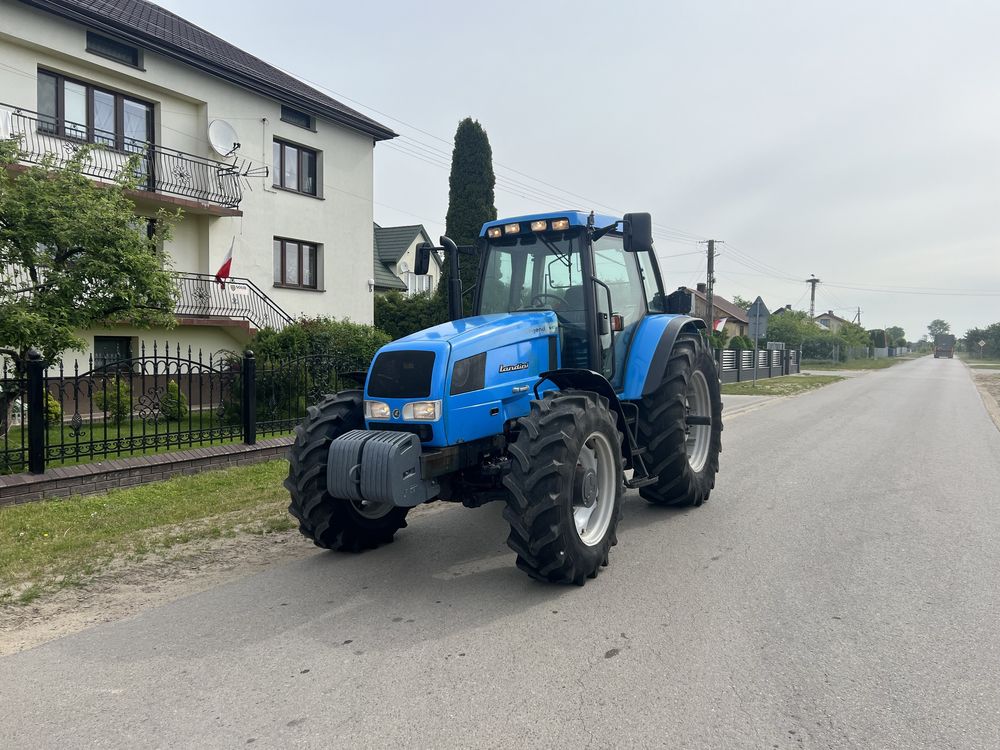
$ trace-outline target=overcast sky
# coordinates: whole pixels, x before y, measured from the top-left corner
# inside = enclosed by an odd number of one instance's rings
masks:
[[[762,296],[770,309],[786,304],[808,310],[808,275],[818,275],[817,312],[829,309],[850,320],[859,306],[865,327],[903,326],[909,338],[918,339],[933,318],[944,318],[960,336],[970,327],[1000,320],[1000,3],[953,0],[728,2],[381,2],[159,0],[160,4],[279,67],[321,86],[405,136],[375,148],[375,216],[384,225],[422,222],[434,238],[444,230],[451,139],[459,119],[472,115],[488,130],[499,179],[496,204],[500,216],[566,208],[650,211],[658,228],[657,247],[668,288],[704,280],[704,259],[696,238],[718,237],[717,288],[722,295]]]

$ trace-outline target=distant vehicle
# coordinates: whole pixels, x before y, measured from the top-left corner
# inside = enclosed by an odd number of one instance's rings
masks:
[[[936,334],[934,338],[934,357],[938,358],[942,357],[953,358],[956,338],[951,334]]]

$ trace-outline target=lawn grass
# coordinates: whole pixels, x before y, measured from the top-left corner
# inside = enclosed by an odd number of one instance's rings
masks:
[[[988,357],[982,358],[975,354],[971,354],[967,352],[962,352],[957,355],[968,365],[973,368],[985,368],[989,369],[1000,368],[1000,359]]]
[[[786,376],[758,380],[755,387],[754,382],[747,382],[722,384],[722,395],[753,395],[788,396],[815,389],[845,379],[841,376],[831,375],[790,375]]]
[[[904,356],[878,359],[858,359],[845,362],[832,362],[828,360],[803,360],[801,364],[801,370],[876,370],[888,368],[902,362],[911,360],[915,357]]]
[[[143,556],[179,543],[245,533],[271,533],[295,527],[287,511],[287,492],[281,485],[287,473],[287,461],[276,461],[198,474],[100,495],[37,502],[0,508],[0,603],[27,603],[51,589],[80,585],[117,556]]]

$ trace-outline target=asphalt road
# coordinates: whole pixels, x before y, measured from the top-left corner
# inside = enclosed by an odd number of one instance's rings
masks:
[[[498,506],[469,510],[446,506],[421,515],[387,548],[356,557],[321,552],[120,622],[98,627],[0,660],[0,747],[405,747],[1000,748],[1000,437],[960,361],[925,358],[742,413],[727,424],[719,485],[705,508],[680,512],[653,508],[631,495],[611,567],[583,588],[547,586],[531,581],[514,568]]]

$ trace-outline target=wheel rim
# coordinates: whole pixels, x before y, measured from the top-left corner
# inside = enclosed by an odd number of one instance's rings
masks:
[[[362,517],[373,520],[381,518],[389,513],[394,506],[388,503],[382,503],[363,500],[350,500],[351,504],[355,512]]]
[[[687,425],[686,453],[689,466],[695,472],[699,472],[704,468],[709,455],[712,427],[708,425]],[[699,370],[694,370],[690,379],[686,394],[686,415],[712,419],[711,402],[708,384],[704,374]]]
[[[584,441],[577,463],[572,495],[572,508],[574,527],[582,542],[588,546],[595,546],[602,541],[612,520],[617,493],[616,488],[615,454],[609,439],[601,432],[594,432]]]

